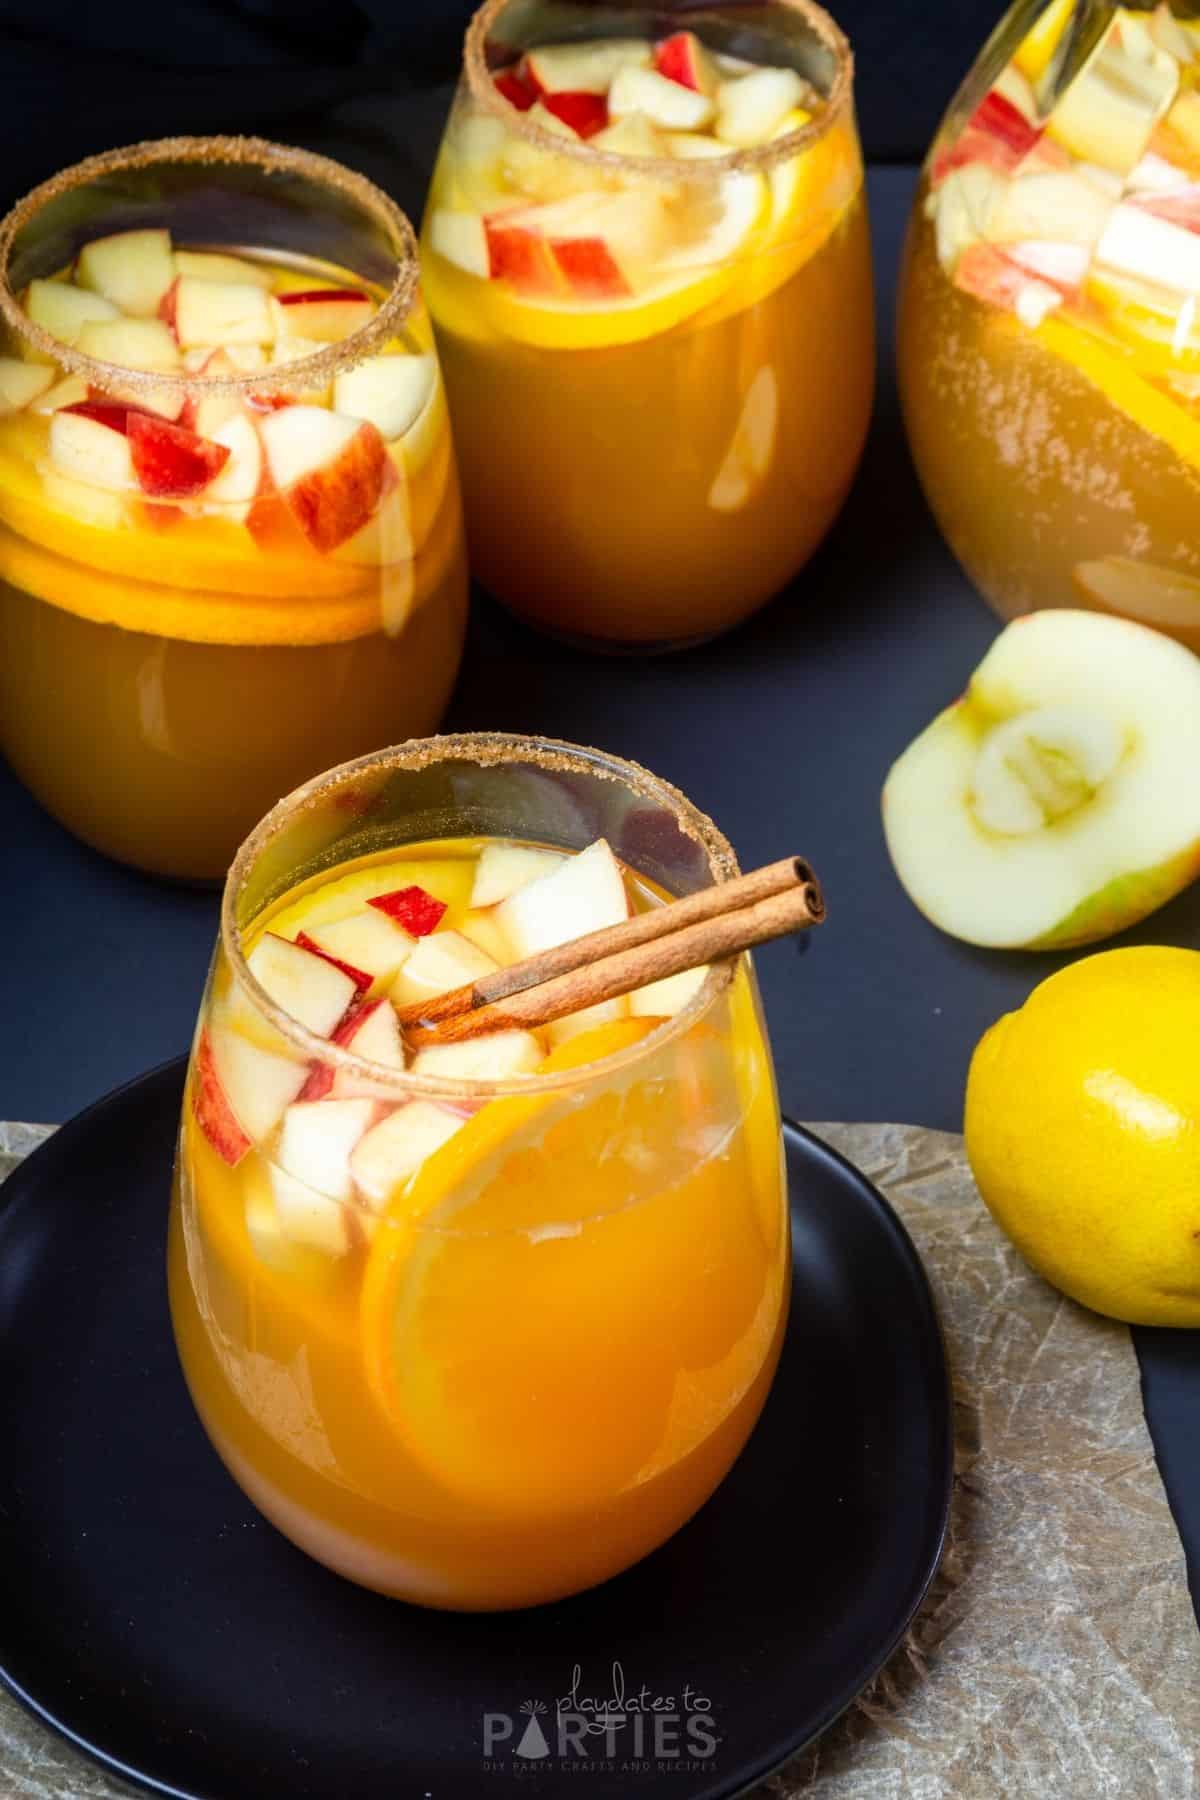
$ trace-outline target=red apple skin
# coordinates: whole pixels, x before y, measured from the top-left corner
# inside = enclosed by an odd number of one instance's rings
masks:
[[[391,918],[413,937],[422,937],[434,931],[447,909],[447,905],[416,884],[373,898],[367,903]]]
[[[125,405],[113,402],[101,397],[75,403],[63,408],[64,413],[77,414],[109,427],[122,435],[128,435],[128,417],[131,409]]]
[[[348,1049],[359,1029],[380,1006],[387,1003],[384,997],[369,1002],[359,996],[350,1004],[331,1037],[330,1042]],[[313,1101],[323,1099],[332,1088],[336,1072],[331,1064],[317,1062],[312,1065],[309,1075],[298,1097],[298,1101]],[[324,955],[311,940],[304,941],[306,934],[299,934],[295,942],[319,955]],[[348,965],[338,962],[338,967],[350,973]],[[326,957],[330,962],[336,959]]]
[[[372,975],[327,952],[305,932],[299,932],[295,940],[298,946],[330,963],[350,978],[354,983],[357,991],[356,1000],[369,989],[374,979]],[[335,1032],[333,1041],[339,1041]]]
[[[155,499],[187,498],[197,495],[220,473],[231,455],[228,448],[154,416],[130,410],[127,416],[126,432],[135,473],[143,492]]]
[[[328,553],[353,536],[369,521],[382,496],[389,460],[384,442],[376,426],[365,421],[332,464],[324,465],[299,478],[281,495],[290,513],[311,545],[320,552]]]
[[[208,1030],[203,1028],[198,1042],[193,1073],[192,1102],[196,1119],[204,1135],[217,1154],[231,1167],[236,1167],[253,1146],[234,1115],[218,1077]]]
[[[160,300],[157,313],[159,320],[167,325],[178,343],[178,335],[176,323],[176,314],[179,282],[181,278],[177,276]]]
[[[992,89],[980,103],[952,147],[938,153],[930,173],[935,187],[954,169],[971,163],[980,162],[1002,173],[1009,173],[1040,143],[1042,130],[1032,125],[1012,102]]]
[[[1159,218],[1193,232],[1200,232],[1200,184],[1195,184],[1174,193],[1166,194],[1148,194],[1131,197],[1128,203]]]
[[[1012,309],[1021,290],[1032,278],[1018,265],[992,245],[980,242],[971,245],[962,253],[955,268],[954,283],[960,289],[988,303],[1007,309]]]
[[[596,237],[565,240],[551,240],[551,249],[572,290],[585,297],[600,298],[626,297],[632,291],[603,239]]]
[[[519,111],[528,111],[536,101],[539,91],[535,83],[518,69],[508,69],[494,76],[494,85],[504,98]]]
[[[279,306],[291,310],[310,309],[313,314],[319,312],[326,315],[327,320],[336,320],[336,328],[344,337],[370,318],[373,308],[369,298],[360,291],[349,289],[315,289],[275,296]]]
[[[539,234],[524,227],[503,224],[503,215],[483,220],[489,256],[490,279],[508,281],[521,292],[544,293],[556,291],[559,285],[556,274],[556,266],[545,239]]]
[[[590,138],[608,125],[608,108],[605,96],[591,93],[559,92],[542,96],[541,102],[545,109],[575,132],[582,139]]]
[[[653,68],[662,76],[694,91],[703,92],[697,60],[698,41],[691,32],[682,31],[674,34],[660,43],[656,48],[653,60]]]

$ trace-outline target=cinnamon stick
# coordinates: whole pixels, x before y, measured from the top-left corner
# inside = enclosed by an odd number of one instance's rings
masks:
[[[612,927],[569,942],[446,994],[402,1008],[398,1017],[412,1046],[459,1041],[506,1028],[534,1029],[601,1001],[616,998],[661,979],[732,956],[759,944],[821,922],[825,906],[812,871],[802,859],[792,858],[639,915]]]

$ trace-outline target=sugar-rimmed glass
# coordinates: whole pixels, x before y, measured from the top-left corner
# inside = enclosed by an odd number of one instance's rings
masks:
[[[803,565],[836,516],[858,461],[870,409],[873,361],[870,258],[848,43],[830,17],[809,0],[779,0],[751,7],[489,0],[469,26],[463,75],[431,187],[422,236],[426,285],[454,408],[473,571],[518,615],[559,635],[607,649],[659,649],[714,635],[761,606]],[[717,154],[659,153],[677,134],[650,134],[651,155],[613,148],[607,131],[582,139],[537,105],[522,111],[495,85],[543,45],[661,36],[678,28],[697,34],[711,53],[795,69],[805,104],[785,115],[770,142]],[[639,128],[624,117],[621,145],[635,144]]]
[[[773,1375],[786,1309],[790,1265],[777,1098],[749,960],[714,970],[681,1011],[599,1057],[523,1077],[469,1082],[383,1067],[313,1035],[268,998],[245,956],[298,885],[420,846],[424,882],[437,886],[437,850],[500,837],[576,851],[600,836],[659,894],[690,892],[737,873],[729,843],[679,792],[628,762],[563,744],[488,734],[415,743],[331,772],[280,803],[241,850],[226,888],[220,942],[202,1007],[184,1111],[170,1250],[172,1306],[182,1361],[203,1422],[236,1478],[269,1518],[319,1560],[372,1588],[435,1606],[488,1609],[529,1604],[585,1588],[635,1561],[675,1530],[721,1481],[757,1417]],[[299,1243],[280,1228],[280,1181],[294,1202],[297,1173],[280,1165],[280,1127],[266,1085],[325,1064],[381,1117],[419,1100],[469,1116],[381,1210],[358,1192],[309,1195],[334,1227]],[[234,1157],[219,1156],[199,1119],[214,1069],[246,1130]]]
[[[455,676],[465,623],[465,562],[454,450],[431,330],[419,292],[415,238],[400,209],[371,182],[328,159],[252,138],[175,138],[115,150],[68,169],[21,200],[0,227],[0,710],[2,745],[20,776],[60,821],[101,850],[154,872],[187,879],[221,879],[240,840],[269,804],[317,768],[436,725]],[[176,317],[136,319],[179,345],[149,369],[103,359],[31,318],[30,295],[70,278],[81,248],[102,238],[165,229],[206,276],[223,271],[209,257],[232,253],[273,279],[270,343],[247,345],[194,347]],[[170,455],[180,428],[219,438],[239,419],[219,484],[207,489],[156,466],[113,469],[102,451],[132,414],[164,422]],[[269,447],[288,406],[330,410],[359,422],[356,468],[342,479],[323,445]],[[352,289],[369,297],[371,316],[337,341],[316,341],[341,327],[297,323],[296,295]],[[288,460],[307,484],[305,506],[275,473]],[[76,412],[82,405],[115,426],[109,436]],[[100,322],[122,309],[90,292]],[[370,384],[383,369],[388,406]]]

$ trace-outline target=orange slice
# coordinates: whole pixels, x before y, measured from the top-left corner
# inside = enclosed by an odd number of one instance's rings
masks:
[[[365,1273],[361,1316],[363,1353],[371,1388],[408,1451],[453,1493],[492,1513],[536,1519],[603,1506],[659,1469],[665,1444],[680,1456],[710,1434],[748,1389],[764,1362],[778,1304],[770,1292],[769,1259],[752,1214],[740,1132],[723,1154],[705,1139],[738,1114],[726,1043],[702,1027],[630,1071],[559,1093],[499,1099],[486,1105],[393,1200],[376,1234]],[[580,1068],[639,1041],[654,1021],[625,1019],[582,1034],[551,1054],[545,1071]],[[685,1054],[698,1078],[683,1077]],[[717,1392],[704,1378],[719,1368]]]
[[[1012,316],[994,313],[989,321],[990,331],[1027,335],[1046,350],[1074,367],[1135,425],[1159,440],[1190,466],[1200,468],[1200,421],[1145,380],[1131,361],[1079,327],[1051,315],[1031,332]]]

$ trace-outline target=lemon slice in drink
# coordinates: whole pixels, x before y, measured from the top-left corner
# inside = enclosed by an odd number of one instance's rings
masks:
[[[1200,648],[1200,578],[1175,569],[1117,556],[1110,556],[1076,564],[1072,579],[1078,594],[1089,606],[1130,618],[1184,638],[1195,649]]]
[[[392,1428],[414,1458],[459,1499],[490,1514],[536,1520],[602,1507],[646,1478],[667,1442],[698,1444],[737,1402],[763,1363],[762,1317],[770,1276],[736,1137],[724,1151],[712,1141],[736,1109],[724,1044],[701,1026],[666,1052],[588,1086],[491,1101],[428,1161],[384,1213],[369,1254],[361,1303],[362,1346],[369,1384]],[[655,1021],[626,1019],[581,1034],[551,1054],[543,1072],[581,1068],[639,1042]],[[715,1397],[699,1380],[693,1416],[679,1418],[681,1375],[738,1367]]]

